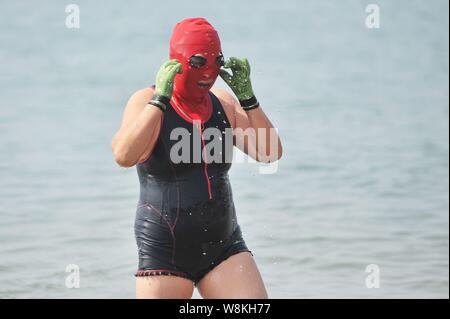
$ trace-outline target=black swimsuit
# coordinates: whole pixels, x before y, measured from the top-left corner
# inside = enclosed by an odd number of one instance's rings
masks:
[[[169,156],[171,147],[180,140],[170,140],[171,129],[184,128],[191,134],[200,134],[204,147],[203,131],[209,127],[218,128],[222,133],[222,141],[225,141],[225,135],[232,133],[227,128],[231,127],[220,102],[213,94],[209,93],[212,103],[212,116],[199,127],[193,128],[193,124],[182,118],[172,107],[168,107],[164,115],[161,131],[151,156],[144,162],[136,165],[140,183],[140,198],[138,203],[135,224],[135,233],[139,256],[139,265],[136,276],[159,275],[175,275],[190,279],[196,284],[210,271],[222,261],[239,252],[246,251],[250,252],[243,239],[236,215],[228,173],[231,166],[230,153],[225,151],[226,143],[222,143],[222,163],[211,162],[207,163],[199,156],[200,162],[192,163],[195,149],[203,153],[203,147],[195,148],[191,146],[191,163],[173,163]]]

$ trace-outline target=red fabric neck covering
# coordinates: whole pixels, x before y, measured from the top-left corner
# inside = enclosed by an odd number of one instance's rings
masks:
[[[172,104],[177,112],[184,118],[190,122],[197,119],[203,123],[209,119],[212,113],[212,103],[208,93],[218,76],[220,67],[216,62],[216,58],[221,54],[221,44],[216,30],[203,18],[190,18],[179,22],[174,28],[170,42],[170,49],[169,53],[170,59],[177,59],[182,65],[182,74],[177,74],[174,81],[174,87],[172,99]],[[189,65],[189,58],[193,55],[201,55],[207,59],[207,64],[199,68],[194,68]],[[200,87],[197,81],[206,81],[210,84],[206,87]]]

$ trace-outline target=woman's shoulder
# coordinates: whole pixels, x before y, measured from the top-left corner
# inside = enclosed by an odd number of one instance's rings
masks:
[[[235,108],[240,107],[238,102],[236,98],[230,93],[224,89],[215,87],[214,87],[209,90],[219,99],[219,100],[229,120],[233,127],[235,127],[235,120],[236,112],[239,111]]]
[[[220,101],[225,103],[227,104],[231,104],[235,103],[233,101],[234,97],[227,91],[224,89],[216,87],[212,87],[210,90]]]
[[[235,97],[225,90],[217,87],[212,87],[210,91],[217,97],[224,108],[229,108],[227,109],[234,110],[237,104],[238,106],[239,104]]]

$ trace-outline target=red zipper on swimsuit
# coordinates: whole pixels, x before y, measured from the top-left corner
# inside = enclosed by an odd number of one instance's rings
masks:
[[[199,126],[198,127],[200,131],[200,134],[202,142],[202,151],[204,155],[204,164],[205,162],[204,168],[204,172],[207,183],[209,199],[212,199],[212,195],[211,188],[210,179],[208,174],[207,165],[207,158],[206,153],[205,142],[203,137],[202,128],[203,124],[202,124]]]

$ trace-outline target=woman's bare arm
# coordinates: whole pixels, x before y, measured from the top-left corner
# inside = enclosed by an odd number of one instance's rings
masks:
[[[147,88],[138,91],[132,95],[127,104],[124,111],[121,127],[114,136],[111,143],[112,149],[116,162],[123,167],[132,167],[137,163],[149,157],[154,147],[160,132],[163,116],[163,112],[157,107],[147,104],[152,97],[154,92],[153,88]]]
[[[275,162],[281,158],[282,154],[282,146],[281,141],[271,122],[263,111],[261,107],[259,107],[249,111],[245,111],[240,105],[238,101],[229,93],[225,89],[214,88],[214,93],[221,101],[233,128],[234,134],[233,145],[257,161],[267,163]],[[262,137],[259,133],[264,133]]]

